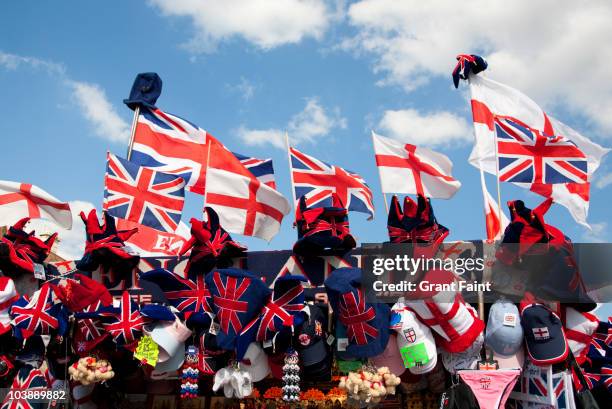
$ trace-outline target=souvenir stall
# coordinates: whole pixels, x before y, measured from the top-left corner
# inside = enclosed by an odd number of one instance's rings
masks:
[[[519,200],[508,202],[509,219],[505,228],[498,213],[497,232],[490,230],[489,240],[465,243],[471,250],[457,255],[457,243],[445,241],[453,220],[437,221],[430,198],[449,198],[461,185],[451,177],[414,177],[414,191],[406,191],[388,172],[396,143],[373,134],[383,191],[414,194],[401,199],[394,195],[388,207],[388,244],[404,249],[409,258],[473,258],[492,251],[493,260],[474,281],[493,284],[486,297],[451,285],[468,279],[448,268],[421,269],[414,279],[448,287],[406,293],[391,302],[373,295],[365,260],[374,254],[359,246],[349,226],[349,210],[372,214],[372,193],[359,175],[334,167],[336,176],[350,179],[355,193],[305,188],[312,174],[328,165],[289,146],[297,239],[290,251],[250,251],[231,236],[234,232],[266,239],[273,237],[291,207],[270,181],[264,167],[231,152],[194,124],[162,111],[154,105],[161,91],[161,80],[155,73],[139,74],[126,104],[135,111],[128,161],[108,153],[103,213],[80,214],[86,231],[84,255],[76,261],[50,260],[55,236],[42,238],[28,228],[28,216],[7,227],[0,242],[0,382],[6,393],[1,409],[35,407],[114,408],[337,408],[341,407],[434,408],[556,408],[607,407],[612,386],[612,322],[598,320],[576,264],[572,242],[561,231],[544,220],[552,198],[532,210]],[[166,246],[165,253],[151,255],[143,234],[150,228],[172,233],[180,219],[184,188],[197,192],[201,176],[206,178],[205,206],[202,219],[192,219],[190,235],[179,247]],[[145,142],[161,135],[188,145],[201,137],[203,167],[183,172],[169,172],[171,165],[155,170],[161,159]],[[495,271],[503,267],[519,272],[535,264],[550,286],[542,293],[542,282],[522,281],[522,287],[496,282]],[[445,172],[443,155],[416,147],[407,153],[414,172],[436,173],[425,165],[429,161]],[[453,78],[473,78],[487,66],[479,56],[461,55]],[[227,186],[248,187],[253,203],[242,204]],[[43,217],[57,220],[63,209],[47,197]],[[137,207],[148,208],[137,221],[130,214]],[[560,303],[561,294],[570,294],[577,303]],[[147,196],[137,179],[147,177]],[[154,206],[151,202],[163,193],[165,201]],[[504,130],[516,124],[498,123]],[[177,134],[194,136],[188,142]],[[128,184],[137,190],[130,198]],[[231,212],[242,205],[242,213]]]

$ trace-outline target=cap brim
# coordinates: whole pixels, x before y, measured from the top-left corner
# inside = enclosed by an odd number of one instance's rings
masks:
[[[325,343],[322,339],[317,340],[311,345],[303,349],[299,352],[300,359],[305,366],[311,366],[321,362],[325,360],[328,356],[328,352]]]
[[[427,373],[433,370],[437,363],[437,359],[438,355],[437,353],[433,355],[433,356],[425,365],[415,366],[408,368],[408,369],[412,374],[419,375]]]
[[[544,342],[538,342],[527,337],[526,342],[527,352],[531,361],[540,366],[545,365],[549,365],[563,361],[568,356],[568,346],[564,332],[561,327],[556,327],[548,340]],[[548,329],[551,331],[552,327]]]
[[[498,362],[499,369],[522,369],[524,364],[524,353],[522,345],[514,354],[509,356],[501,355],[494,351],[493,354],[493,359]]]
[[[256,362],[249,365],[241,365],[250,375],[253,382],[258,382],[262,380],[267,377],[271,370],[266,356],[262,354],[262,359],[258,359]]]
[[[398,346],[397,335],[391,334],[388,341],[387,346],[381,355],[371,358],[374,365],[378,367],[388,367],[390,371],[397,376],[399,376],[404,373],[407,368],[403,365],[403,361]]]

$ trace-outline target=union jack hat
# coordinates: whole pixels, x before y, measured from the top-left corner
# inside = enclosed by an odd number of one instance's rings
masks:
[[[114,308],[114,313],[109,322],[103,324],[104,328],[110,335],[118,346],[124,346],[129,349],[136,344],[142,334],[145,323],[145,318],[141,315],[137,304],[131,298],[128,292],[124,290],[118,308]]]
[[[241,359],[252,341],[260,342],[272,341],[278,332],[291,332],[290,328],[300,326],[304,320],[304,289],[302,283],[306,281],[305,277],[298,275],[286,275],[277,279],[274,284],[273,294],[264,306],[259,315],[243,328],[237,343],[238,360]]]
[[[48,402],[35,402],[31,397],[28,401],[24,392],[27,390],[33,391],[38,390],[45,390],[49,386],[46,378],[41,370],[30,365],[25,365],[19,369],[11,385],[10,389],[22,395],[17,395],[17,393],[13,399],[10,399],[11,394],[7,394],[7,395],[2,403],[1,409],[40,409],[48,407]]]
[[[11,278],[2,276],[0,279],[0,336],[11,330],[9,311],[10,307],[19,299],[19,295]]]
[[[23,296],[18,299],[10,308],[11,323],[15,329],[15,334],[17,338],[22,338],[26,339],[33,335],[50,335],[53,333],[60,335],[64,335],[68,326],[68,312],[55,296],[51,286],[47,283],[34,293],[31,298]]]
[[[416,257],[422,254],[426,257],[430,257],[437,252],[438,248],[444,240],[449,234],[449,230],[445,227],[437,222],[429,199],[419,195],[416,202],[407,196],[404,199],[403,210],[400,206],[397,196],[393,196],[390,207],[387,224],[390,241],[392,243],[411,243],[415,245],[414,251]]]
[[[51,235],[44,241],[36,237],[34,231],[27,233],[23,230],[31,218],[27,217],[20,220],[11,227],[0,241],[0,269],[7,275],[17,275],[25,273],[34,274],[34,264],[42,264],[48,256],[58,234]]]
[[[216,269],[206,275],[205,280],[206,285],[212,297],[212,310],[220,326],[216,340],[220,349],[235,350],[237,338],[243,328],[257,316],[270,296],[270,291],[260,278],[247,271],[234,268]]]
[[[298,232],[298,239],[293,248],[294,253],[302,255],[320,255],[324,250],[339,251],[346,252],[356,246],[356,241],[350,232],[348,217],[348,211],[345,207],[340,198],[336,193],[332,193],[332,206],[328,207],[309,207],[304,196],[299,199],[299,205],[296,211],[296,224]]]
[[[131,273],[132,269],[138,265],[139,260],[139,256],[130,254],[123,243],[139,230],[135,229],[120,231],[116,229],[114,218],[106,212],[103,213],[104,220],[103,225],[99,223],[96,210],[92,209],[87,216],[83,211],[79,214],[85,225],[86,231],[86,238],[85,251],[82,259],[77,262],[76,267],[82,271],[95,271],[101,264],[106,272],[111,269],[120,276]]]
[[[380,354],[385,350],[389,337],[389,326],[390,310],[388,305],[383,303],[367,303],[365,289],[361,287],[362,273],[361,269],[355,268],[340,268],[333,271],[325,282],[325,287],[337,321],[335,325],[346,327],[346,333],[348,338],[347,355],[357,358],[363,358],[372,357]]]
[[[468,79],[470,74],[477,74],[487,69],[488,64],[485,59],[480,56],[471,54],[460,54],[456,56],[457,63],[452,73],[453,82],[456,89],[458,87],[461,79],[466,80]]]
[[[178,310],[183,315],[187,325],[191,328],[197,327],[204,329],[208,329],[211,323],[212,307],[212,298],[204,279],[204,275],[200,274],[192,279],[182,277],[175,273],[165,269],[156,269],[140,275],[139,280],[151,282],[159,286],[163,292],[169,304]]]
[[[194,218],[191,219],[191,237],[182,247],[179,254],[183,255],[191,250],[188,262],[185,270],[189,275],[198,274],[204,274],[209,271],[214,267],[225,267],[218,262],[225,261],[231,258],[240,256],[246,251],[246,247],[237,242],[233,241],[228,232],[224,230],[220,224],[218,214],[210,207],[205,207],[204,212],[206,216],[205,220],[201,221]]]

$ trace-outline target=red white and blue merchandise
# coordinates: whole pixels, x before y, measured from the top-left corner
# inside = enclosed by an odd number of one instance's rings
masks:
[[[219,330],[217,334],[217,344],[219,348],[231,350],[235,348],[237,338],[244,326],[248,324],[262,309],[270,295],[270,291],[260,278],[247,271],[234,268],[214,270],[206,275],[205,282],[213,299],[212,307],[215,318],[219,325]]]
[[[53,333],[63,335],[67,329],[68,317],[66,309],[56,298],[50,284],[43,284],[41,288],[38,290],[29,298],[25,296],[20,297],[10,308],[11,323],[15,329],[15,333],[18,338],[27,338],[33,335],[49,335]]]
[[[46,378],[44,374],[41,370],[30,365],[24,365],[17,373],[10,387],[9,392],[5,398],[0,409],[47,409],[49,402],[40,399],[26,398],[29,391],[33,392],[46,390],[49,386]]]
[[[57,237],[57,234],[50,235],[47,239],[43,240],[37,237],[34,231],[26,232],[25,227],[30,220],[29,216],[19,220],[12,226],[11,225],[6,233],[0,240],[0,270],[9,275],[17,276],[21,274],[34,274],[36,269],[43,270],[36,273],[44,275],[44,266],[41,264],[46,260]]]
[[[19,295],[17,291],[13,280],[8,277],[0,276],[0,335],[12,330],[10,323],[11,319],[9,313],[10,307],[19,299]]]
[[[328,207],[332,205],[332,193],[336,193],[342,202],[348,210],[365,213],[372,218],[374,214],[373,196],[370,188],[362,177],[354,172],[346,170],[338,166],[328,164],[313,157],[305,154],[290,146],[291,170],[292,181],[296,199],[305,196],[308,207]]]
[[[114,308],[116,310],[109,322],[104,324],[104,328],[111,336],[117,345],[122,346],[130,347],[141,337],[145,321],[144,317],[140,313],[138,309],[138,305],[132,300],[128,292],[124,291],[119,302],[119,306]]]
[[[185,182],[183,178],[140,166],[109,153],[107,155],[107,166],[105,180],[104,209],[112,216],[148,226],[166,232],[174,232],[178,226],[181,218],[184,201],[184,190]]]
[[[233,152],[234,155],[258,180],[276,190],[276,184],[272,159],[260,159],[243,155],[235,152]]]
[[[585,155],[574,143],[562,136],[548,135],[536,129],[531,128],[517,119],[506,117],[494,117],[494,123],[496,131],[500,181],[520,183],[543,183],[547,184],[566,183],[584,183],[588,182],[587,163]]]
[[[109,311],[106,315],[102,312],[104,309],[101,301],[87,306],[82,312],[83,313],[80,318],[77,313],[74,340],[74,346],[78,354],[83,354],[91,350],[110,335],[109,332],[105,331],[102,319],[103,319],[104,315],[111,316]]]
[[[345,327],[348,340],[347,353],[356,358],[367,358],[381,354],[386,347],[389,337],[389,325],[390,309],[388,305],[383,303],[367,303],[365,289],[361,287],[362,277],[362,269],[354,268],[340,268],[333,271],[331,275],[325,280],[325,286],[331,306],[337,319],[336,325]]]
[[[204,280],[204,274],[197,274],[192,279],[188,278],[184,278],[177,274],[168,270],[162,269],[156,269],[140,275],[140,279],[153,282],[159,286],[162,290],[169,303],[180,312],[182,313],[189,326],[193,325],[210,326],[212,311],[212,297],[208,288]]]

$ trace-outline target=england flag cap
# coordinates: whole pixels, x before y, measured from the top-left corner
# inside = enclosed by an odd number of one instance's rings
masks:
[[[563,361],[567,358],[569,349],[564,331],[559,317],[552,311],[541,304],[535,303],[521,303],[521,324],[524,332],[527,352],[530,360],[536,365],[543,366],[555,364]]]
[[[404,359],[404,365],[408,367],[409,371],[414,374],[423,374],[431,371],[436,366],[437,360],[437,348],[431,331],[426,325],[419,321],[415,313],[401,303],[397,303],[392,307],[391,324],[391,328],[397,332],[397,346],[401,354],[408,354],[412,357],[408,360]]]

